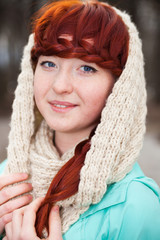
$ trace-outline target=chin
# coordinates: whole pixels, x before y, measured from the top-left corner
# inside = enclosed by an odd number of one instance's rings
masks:
[[[52,120],[52,122],[50,121],[46,121],[48,126],[55,131],[62,132],[70,132],[73,130],[67,125],[68,126],[59,123],[59,124],[54,123],[54,125]]]

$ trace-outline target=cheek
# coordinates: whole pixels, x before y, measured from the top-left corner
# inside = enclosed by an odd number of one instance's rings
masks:
[[[104,106],[105,103],[110,93],[112,88],[109,88],[105,86],[101,88],[98,86],[94,87],[96,88],[92,88],[88,91],[86,93],[84,97],[86,104],[91,106],[94,105],[95,107],[98,106]]]
[[[101,85],[96,85],[87,89],[89,90],[85,92],[85,96],[84,93],[84,91],[82,92],[83,96],[81,94],[84,103],[85,109],[85,111],[88,117],[95,117],[95,118],[100,116],[101,112],[105,105],[107,99],[111,92],[113,86],[112,84],[108,85],[105,84]]]
[[[46,93],[47,94],[49,86],[47,85],[43,78],[39,76],[35,76],[34,81],[34,95],[35,99],[41,100],[41,98],[45,97]]]
[[[34,80],[34,97],[35,103],[39,111],[42,115],[43,117],[44,112],[44,108],[45,110],[44,105],[45,101],[43,100],[45,100],[45,96],[46,96],[45,90],[42,85],[43,84],[40,84],[35,78]]]
[[[99,117],[100,114],[105,104],[107,96],[106,97],[106,92],[105,94],[101,92],[98,92],[94,91],[96,92],[90,91],[92,92],[88,92],[88,94],[84,96],[82,97],[84,97],[85,111],[87,115],[89,118],[92,117]]]
[[[41,94],[42,88],[39,87],[39,85],[35,80],[34,82],[34,96],[36,101],[39,101],[41,97],[42,93]]]

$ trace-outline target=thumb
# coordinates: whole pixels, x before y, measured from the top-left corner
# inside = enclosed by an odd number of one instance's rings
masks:
[[[61,221],[59,213],[59,206],[53,206],[50,213],[49,218],[49,238],[47,239],[52,240],[64,240],[62,239],[61,226]]]

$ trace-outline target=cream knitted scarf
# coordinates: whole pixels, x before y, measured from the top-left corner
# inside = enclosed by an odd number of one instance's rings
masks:
[[[107,185],[121,180],[131,169],[139,154],[142,144],[145,131],[146,103],[146,95],[144,73],[144,64],[140,41],[137,30],[127,14],[115,9],[117,13],[121,16],[128,29],[130,37],[129,50],[129,56],[125,68],[117,82],[115,84],[112,92],[108,98],[105,106],[102,112],[101,120],[91,141],[91,147],[86,156],[84,165],[81,170],[79,189],[77,194],[66,200],[60,202],[62,209],[61,213],[62,221],[62,231],[66,232],[70,225],[77,221],[80,214],[87,210],[91,204],[99,202],[107,190]],[[58,171],[73,155],[73,149],[65,154],[60,158],[52,142],[53,136],[52,132],[43,120],[37,132],[35,130],[35,125],[37,118],[34,110],[35,108],[33,93],[33,72],[30,60],[30,52],[34,43],[33,38],[31,34],[28,44],[25,48],[21,66],[22,70],[18,79],[18,85],[15,94],[15,99],[13,105],[13,112],[11,120],[11,130],[9,135],[8,162],[6,172],[28,172],[31,176],[30,180],[33,185],[33,197],[44,196],[53,178]]]

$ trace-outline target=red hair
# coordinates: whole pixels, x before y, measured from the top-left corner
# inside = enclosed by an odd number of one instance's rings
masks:
[[[87,62],[93,62],[105,69],[110,69],[115,76],[119,77],[122,72],[127,59],[128,53],[129,34],[127,29],[120,16],[116,14],[115,10],[106,4],[95,2],[89,2],[85,3],[77,0],[71,1],[61,1],[55,2],[41,9],[40,14],[44,13],[41,17],[36,20],[34,29],[35,37],[35,46],[32,50],[31,55],[32,61],[36,64],[39,56],[42,55],[48,56],[54,55],[65,58],[79,58]],[[70,41],[61,37],[64,33],[72,36],[74,40]]]
[[[82,2],[79,0],[74,0],[72,1],[62,1],[54,2],[46,6],[40,11],[39,16],[35,22],[34,28],[35,38],[35,45],[32,50],[31,55],[33,66],[36,66],[39,56],[42,55],[49,56],[54,55],[65,58],[79,58],[87,62],[93,62],[103,68],[108,69],[118,78],[122,72],[128,57],[129,34],[127,28],[120,17],[113,8],[106,4],[98,2]],[[90,148],[90,139],[93,134],[93,130],[89,138],[77,145],[74,156],[64,165],[53,179],[45,198],[37,213],[36,224],[36,230],[39,237],[41,237],[43,228],[49,229],[48,222],[50,210],[56,202],[68,198],[77,193],[80,179],[80,171],[84,163],[85,157],[87,152]],[[64,34],[72,36],[71,42],[67,39],[63,38]]]

